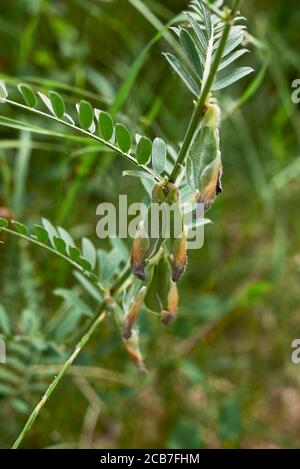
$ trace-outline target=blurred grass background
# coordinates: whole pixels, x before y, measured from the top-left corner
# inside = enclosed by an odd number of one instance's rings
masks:
[[[208,214],[214,223],[206,228],[204,248],[191,253],[187,272],[180,284],[181,306],[177,323],[167,330],[154,317],[143,314],[141,321],[142,347],[150,373],[145,377],[139,374],[126,356],[118,334],[109,323],[101,328],[41,413],[24,445],[31,448],[58,447],[174,448],[211,447],[298,447],[300,431],[300,370],[291,361],[291,341],[300,336],[299,287],[300,264],[299,218],[300,136],[299,108],[291,100],[291,81],[300,77],[299,44],[300,12],[298,2],[255,0],[243,2],[242,12],[248,19],[248,31],[261,42],[243,60],[255,69],[258,87],[255,94],[235,111],[231,111],[253,77],[247,78],[218,97],[225,112],[221,135],[224,167],[224,191]],[[12,2],[0,1],[0,75],[8,81],[24,80],[40,88],[59,90],[70,103],[84,97],[94,104],[126,118],[132,131],[142,131],[151,137],[158,135],[176,144],[182,140],[192,109],[191,97],[170,70],[160,53],[172,47],[172,37],[168,34],[159,39],[156,33],[177,14],[187,8],[188,2],[179,0],[16,0]],[[72,231],[74,236],[90,236],[100,248],[103,243],[95,237],[96,207],[102,201],[116,201],[117,193],[128,193],[131,200],[138,201],[145,195],[139,180],[121,177],[121,171],[129,166],[124,161],[107,153],[94,154],[76,144],[22,133],[2,127],[0,145],[0,206],[11,208],[19,220],[29,224],[38,222],[44,216]],[[13,355],[15,362],[4,368],[1,364],[0,385],[0,447],[9,447],[21,428],[61,360],[42,355],[50,323],[60,316],[61,302],[53,293],[54,288],[71,288],[75,283],[68,266],[10,238],[0,248],[0,302],[9,314],[15,335],[31,336],[31,342],[25,346],[12,340],[8,348],[8,359]],[[59,346],[66,355],[76,340],[76,335],[62,338]],[[28,325],[28,308],[36,312],[36,321]],[[17,118],[33,118],[15,114],[7,107],[5,112]]]

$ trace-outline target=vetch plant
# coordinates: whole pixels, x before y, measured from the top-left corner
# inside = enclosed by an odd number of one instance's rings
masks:
[[[141,371],[146,370],[139,344],[139,333],[137,322],[143,307],[160,316],[164,325],[170,325],[176,317],[179,303],[178,282],[186,270],[188,261],[187,249],[188,229],[183,219],[184,204],[187,200],[194,201],[206,211],[210,208],[216,197],[222,190],[222,176],[223,168],[220,139],[221,111],[215,92],[223,90],[252,72],[251,67],[234,67],[234,63],[248,51],[242,47],[246,28],[238,10],[240,0],[234,0],[231,7],[223,6],[222,0],[211,4],[201,0],[194,0],[185,14],[185,22],[172,28],[181,50],[180,56],[169,52],[164,55],[171,67],[191,93],[194,108],[188,127],[176,157],[169,152],[167,143],[158,136],[152,141],[146,136],[138,135],[134,137],[123,123],[114,121],[110,113],[93,107],[87,100],[81,100],[74,109],[69,108],[57,92],[37,93],[25,82],[18,85],[19,99],[12,99],[16,91],[8,88],[4,82],[0,82],[0,99],[2,103],[33,114],[42,120],[51,120],[69,129],[72,133],[61,133],[1,115],[0,121],[2,125],[34,133],[50,135],[94,146],[95,150],[105,148],[128,161],[136,169],[125,171],[125,175],[148,181],[152,202],[144,218],[139,224],[130,255],[122,243],[112,241],[112,248],[109,252],[97,249],[88,238],[83,238],[79,247],[70,234],[65,228],[55,226],[47,219],[31,228],[4,215],[0,220],[0,228],[5,243],[7,235],[14,235],[63,259],[73,267],[76,278],[94,300],[96,313],[76,299],[70,290],[55,291],[76,309],[75,322],[64,324],[66,331],[73,331],[84,316],[90,318],[90,325],[30,416],[13,447],[19,447],[45,403],[76,358],[98,327],[108,315],[112,316],[119,331],[124,345],[130,357]],[[169,235],[165,236],[163,225],[156,226],[157,234],[153,236],[151,230],[152,204],[156,204],[163,211],[165,207],[174,206]],[[204,221],[196,217],[200,214],[196,208],[194,219],[196,224]]]

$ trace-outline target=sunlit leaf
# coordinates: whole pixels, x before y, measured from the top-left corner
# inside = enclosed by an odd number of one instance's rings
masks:
[[[202,66],[197,48],[192,37],[189,32],[185,29],[181,29],[180,34],[180,41],[182,46],[185,51],[188,58],[194,70],[198,76],[202,76]]]
[[[135,177],[142,180],[145,179],[149,180],[153,182],[153,176],[143,171],[135,170],[127,170],[122,172],[122,176],[124,177],[128,176],[131,177]]]
[[[34,225],[34,229],[37,239],[41,242],[45,244],[48,240],[48,234],[45,228],[40,225]]]
[[[162,55],[164,55],[171,66],[188,88],[195,96],[199,96],[199,89],[196,83],[189,73],[177,57],[170,53],[165,53]]]
[[[90,271],[92,270],[92,266],[84,257],[80,257],[78,261],[79,263],[85,270]]]
[[[152,146],[152,142],[146,137],[141,137],[138,143],[136,153],[136,158],[139,164],[145,164],[149,161],[151,154]]]
[[[62,98],[58,93],[54,91],[50,91],[49,93],[49,97],[53,108],[53,110],[57,118],[59,118],[63,117],[65,111],[65,107],[64,102]]]
[[[80,125],[84,130],[88,130],[91,125],[92,125],[94,114],[93,109],[90,103],[84,100],[81,100],[79,104],[79,119]]]
[[[61,238],[57,236],[56,235],[53,239],[53,242],[56,249],[61,253],[65,253],[66,249],[66,245],[65,241]]]
[[[64,229],[65,228],[59,227],[58,226],[57,230],[60,236],[64,241],[68,247],[73,246],[71,247],[75,247],[75,243],[72,237],[69,232]]]
[[[219,71],[224,69],[229,65],[239,58],[244,55],[244,54],[249,52],[249,50],[245,49],[239,49],[233,53],[227,57],[227,58],[222,61],[218,69]]]
[[[42,221],[43,225],[47,232],[52,245],[54,245],[54,237],[57,237],[57,232],[53,225],[52,224],[48,219],[44,218],[42,218]]]
[[[84,237],[82,240],[82,252],[83,256],[89,263],[92,267],[92,269],[94,269],[96,264],[96,260],[97,256],[95,247],[93,243],[87,238]]]
[[[212,87],[212,90],[215,91],[220,90],[225,88],[253,72],[254,70],[250,67],[239,67],[239,68],[219,74]]]
[[[19,83],[18,88],[25,102],[28,106],[33,108],[34,107],[37,105],[37,98],[35,93],[31,87],[26,84],[20,84]]]
[[[190,24],[192,27],[198,39],[198,48],[201,54],[203,62],[205,62],[205,58],[207,47],[207,40],[200,25],[191,13],[186,12],[186,15]]]
[[[81,257],[81,253],[79,249],[76,247],[71,247],[73,246],[69,247],[69,256],[73,261],[78,262]]]
[[[109,113],[102,111],[101,110],[99,117],[99,123],[100,133],[103,138],[107,141],[108,141],[112,138],[114,130],[114,126],[112,118]]]
[[[121,150],[125,153],[129,152],[131,148],[132,143],[132,139],[130,134],[126,127],[122,124],[121,123],[117,123],[115,129],[117,142]]]
[[[17,231],[21,234],[26,236],[28,235],[28,231],[27,227],[23,224],[19,222],[12,220],[12,224],[16,230]]]

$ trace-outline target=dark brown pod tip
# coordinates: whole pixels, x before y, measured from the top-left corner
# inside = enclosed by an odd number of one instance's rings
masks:
[[[186,262],[184,266],[180,264],[179,265],[176,261],[173,263],[172,270],[172,281],[174,282],[178,282],[178,281],[181,277],[185,271],[187,263]]]
[[[135,264],[131,263],[132,271],[133,275],[134,275],[140,280],[144,281],[146,280],[145,267],[145,262],[139,264]]]
[[[216,195],[218,195],[223,192],[222,179],[222,175],[220,175],[218,179],[216,190]]]
[[[176,283],[175,283],[171,281],[171,283],[168,295],[168,306],[167,304],[168,309],[162,311],[162,321],[166,326],[170,326],[175,320],[177,315],[178,302],[179,300],[178,291]]]
[[[144,237],[144,223],[145,222],[141,221],[138,226],[132,248],[130,262],[131,260],[131,266],[132,272],[138,279],[143,281],[146,279],[145,268],[145,264],[146,256],[150,246],[150,242],[148,237]]]
[[[162,316],[162,321],[165,326],[170,326],[174,322],[176,318],[176,314],[173,313],[169,311],[163,311]]]
[[[177,282],[185,271],[188,263],[187,250],[188,232],[188,228],[184,225],[184,230],[180,238],[176,238],[172,246],[172,251],[173,253],[171,257],[172,269],[172,281]]]

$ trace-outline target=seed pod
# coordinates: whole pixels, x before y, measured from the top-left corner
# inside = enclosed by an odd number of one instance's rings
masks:
[[[205,211],[210,208],[215,198],[222,190],[221,178],[222,176],[222,168],[221,153],[219,147],[219,132],[220,116],[221,112],[219,107],[214,101],[210,101],[207,105],[205,114],[199,131],[190,149],[187,161],[187,177],[190,185],[195,192],[196,202],[204,204]]]
[[[143,286],[134,299],[134,300],[131,305],[129,310],[124,319],[123,328],[123,338],[126,340],[130,339],[130,338],[132,334],[132,330],[136,322],[137,318],[139,314],[147,292],[147,287]]]
[[[165,251],[160,256],[158,263],[154,266],[153,275],[145,300],[145,306],[152,311],[162,315],[162,320],[165,325],[168,325],[172,323],[176,317],[179,297],[176,283],[171,280],[171,266]]]
[[[127,351],[131,359],[137,367],[141,372],[147,372],[147,368],[145,366],[139,345],[139,335],[137,330],[133,330],[130,338],[126,340],[127,339],[123,339],[124,344]]]
[[[201,175],[200,180],[200,186],[203,190],[196,190],[195,198],[197,203],[204,203],[204,210],[207,211],[211,206],[216,196],[217,195],[222,192],[222,184],[221,180],[222,176],[222,171],[221,154],[218,150],[216,159],[210,164],[206,166]]]
[[[131,266],[133,274],[139,279],[144,281],[146,277],[145,276],[145,262],[147,254],[150,248],[150,242],[146,232],[144,228],[144,223],[142,220],[138,225],[131,253]]]
[[[177,286],[175,282],[171,281],[170,283],[168,297],[168,309],[163,311],[162,314],[162,322],[167,326],[171,325],[174,321],[176,318],[179,299],[178,291]]]
[[[130,338],[127,339],[123,337],[123,342],[126,349],[131,359],[135,364],[139,370],[144,372],[147,371],[145,366],[143,360],[139,345],[139,334],[137,329],[133,329]],[[123,336],[124,315],[122,310],[115,300],[108,294],[105,297],[106,306],[113,314],[113,319],[118,329]]]
[[[145,304],[147,308],[154,312],[161,314],[162,311],[168,309],[168,296],[170,284],[171,276],[171,267],[169,262],[165,253],[162,253],[159,258],[158,261],[154,267],[152,279],[148,289],[147,294],[145,298]]]
[[[185,271],[188,262],[187,253],[188,229],[185,225],[181,236],[173,241],[171,249],[172,254],[171,258],[172,266],[172,281],[177,282]]]

